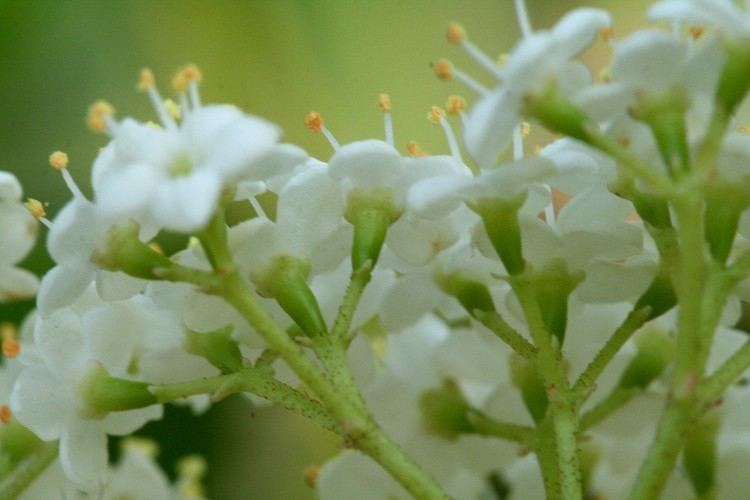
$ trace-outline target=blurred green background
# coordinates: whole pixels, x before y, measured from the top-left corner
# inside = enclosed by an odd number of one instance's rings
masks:
[[[27,195],[49,203],[48,211],[52,217],[69,197],[60,177],[46,165],[49,153],[60,148],[70,154],[70,170],[86,193],[90,193],[88,177],[92,160],[107,138],[89,133],[83,120],[88,104],[104,97],[117,108],[120,116],[130,115],[146,121],[154,118],[146,98],[134,90],[139,68],[147,66],[154,70],[161,90],[167,96],[172,73],[187,61],[197,63],[204,72],[203,102],[229,102],[275,122],[285,130],[286,140],[301,145],[318,158],[327,159],[332,152],[322,136],[308,133],[302,118],[311,109],[319,110],[340,142],[382,136],[382,117],[375,106],[378,93],[391,93],[397,145],[402,148],[413,138],[431,153],[448,151],[441,130],[424,119],[431,104],[443,104],[450,93],[474,97],[456,82],[442,83],[434,77],[429,63],[443,56],[490,85],[485,73],[458,49],[445,41],[443,33],[449,20],[463,22],[472,40],[494,57],[511,49],[519,34],[511,0],[349,0],[165,1],[143,0],[118,1],[0,0],[0,168],[17,174]],[[178,455],[201,452],[209,459],[208,491],[211,499],[306,499],[313,496],[302,480],[305,465],[321,463],[335,451],[336,441],[296,418],[277,410],[254,410],[240,397],[224,402],[199,419],[193,419],[185,409],[171,409],[164,421],[148,426],[142,433],[158,437],[162,444],[161,460],[169,471]],[[647,0],[599,0],[584,3],[610,9],[616,15],[615,34],[620,37],[643,23]],[[584,4],[572,0],[528,0],[534,27],[548,27],[568,9]],[[41,242],[23,265],[41,275],[51,264]],[[0,307],[0,319],[20,320],[32,303]],[[586,56],[593,65],[602,65],[610,49],[601,43]]]

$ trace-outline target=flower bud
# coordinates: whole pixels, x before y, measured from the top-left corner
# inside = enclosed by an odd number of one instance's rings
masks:
[[[624,389],[635,388],[645,389],[655,379],[661,375],[666,367],[672,360],[674,356],[674,342],[667,332],[662,331],[659,327],[652,325],[640,332],[635,340],[637,348],[637,352],[625,369],[619,381],[619,386]]]
[[[447,274],[437,273],[434,278],[439,287],[447,294],[452,296],[457,299],[469,314],[473,315],[474,311],[491,312],[495,312],[495,308],[493,300],[487,285],[481,282],[462,275],[458,273]]]
[[[471,204],[471,209],[480,215],[489,238],[495,250],[509,274],[514,275],[520,274],[525,269],[525,263],[522,252],[521,230],[518,221],[518,212],[525,201],[528,193],[524,192],[511,199],[493,198],[483,198]]]
[[[716,182],[706,187],[705,234],[712,256],[717,262],[725,263],[731,251],[742,213],[750,203],[746,187],[740,184],[725,182]]]
[[[78,389],[82,404],[79,409],[80,417],[88,419],[102,419],[109,413],[115,411],[123,411],[147,407],[157,403],[156,397],[148,390],[149,384],[112,377],[100,363],[92,363],[79,385]]]
[[[727,115],[731,115],[744,98],[750,87],[750,44],[747,39],[725,40],[724,46],[726,56],[716,92],[716,100],[718,105]]]
[[[317,300],[307,282],[310,271],[310,264],[305,260],[285,255],[276,256],[261,272],[252,273],[251,278],[256,285],[258,293],[263,296],[274,298],[282,309],[291,317],[307,336],[312,337],[325,333],[327,328]]]
[[[534,290],[542,316],[550,334],[557,338],[559,345],[563,345],[567,324],[568,299],[573,290],[583,281],[585,275],[582,271],[572,272],[568,269],[566,261],[562,259],[553,259],[541,269],[529,272],[529,279]]]
[[[425,391],[420,397],[419,403],[423,418],[424,424],[428,432],[439,435],[450,440],[456,439],[461,434],[472,433],[474,429],[467,416],[470,407],[457,384],[451,380],[445,380],[440,388]]]
[[[352,190],[348,197],[345,217],[354,227],[354,234],[352,252],[352,264],[354,270],[359,270],[369,259],[375,267],[384,243],[388,227],[400,217],[401,211],[396,205],[391,190],[386,188]]]
[[[224,373],[233,373],[243,369],[242,356],[237,343],[232,337],[233,325],[227,325],[226,327],[212,332],[197,332],[190,330],[186,330],[184,344],[186,351],[204,358]]]
[[[534,421],[538,423],[544,419],[549,402],[546,389],[533,363],[513,353],[510,358],[510,363],[511,381],[520,391],[525,405]]]
[[[692,486],[698,498],[709,498],[711,493],[715,488],[716,473],[717,433],[720,427],[721,419],[718,411],[709,411],[698,424],[694,426],[688,436],[683,453],[683,462],[685,470]]]
[[[134,277],[151,280],[161,279],[156,269],[168,268],[173,264],[167,257],[155,251],[148,245],[139,239],[139,225],[133,221],[113,228],[107,233],[105,250],[95,250],[92,260],[103,269],[114,271],[121,271]]]

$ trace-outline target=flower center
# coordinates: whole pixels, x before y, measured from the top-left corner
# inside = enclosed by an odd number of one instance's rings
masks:
[[[193,168],[191,162],[189,158],[186,154],[182,153],[172,158],[172,160],[167,169],[170,176],[174,178],[179,177],[183,177],[188,175],[192,172]]]

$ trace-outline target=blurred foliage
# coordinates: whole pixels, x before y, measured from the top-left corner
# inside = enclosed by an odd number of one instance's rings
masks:
[[[88,178],[92,162],[107,138],[89,133],[82,121],[88,105],[97,98],[107,98],[121,113],[145,120],[153,118],[147,99],[134,90],[138,69],[151,66],[165,95],[172,72],[185,62],[195,62],[204,70],[203,102],[228,102],[282,125],[288,141],[298,144],[323,160],[332,152],[322,137],[308,133],[301,120],[311,108],[322,112],[331,131],[343,142],[382,135],[382,118],[375,105],[379,92],[391,93],[397,144],[401,147],[414,138],[429,152],[448,151],[441,130],[424,119],[430,104],[442,104],[450,93],[470,94],[456,82],[442,83],[433,76],[429,63],[443,55],[487,84],[484,73],[457,48],[444,41],[443,33],[448,21],[462,21],[474,42],[494,56],[511,49],[519,34],[511,0],[256,0],[184,1],[122,0],[118,1],[0,0],[0,168],[14,172],[23,184],[27,195],[49,203],[48,211],[52,217],[69,198],[62,181],[47,165],[48,154],[57,148],[70,153],[70,170],[86,193],[91,193]],[[237,399],[219,406],[197,421],[192,420],[184,409],[171,410],[166,420],[149,426],[145,432],[162,440],[162,458],[168,470],[178,454],[204,452],[210,461],[210,492],[213,498],[269,500],[310,497],[300,472],[306,463],[321,462],[333,452],[333,441],[304,422],[279,411],[260,411],[253,417],[243,400]],[[643,23],[646,0],[597,0],[586,4],[609,8],[616,14],[615,32],[619,37]],[[574,0],[528,0],[534,27],[547,27],[569,9],[582,3]],[[52,265],[41,243],[23,265],[40,274]],[[0,307],[0,319],[20,320],[32,303]],[[609,54],[609,48],[600,43],[587,57],[590,63]]]

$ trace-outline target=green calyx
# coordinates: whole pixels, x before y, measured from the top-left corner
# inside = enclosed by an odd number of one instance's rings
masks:
[[[461,434],[474,433],[474,428],[468,417],[470,406],[455,381],[445,380],[441,387],[426,391],[419,397],[419,403],[425,427],[430,433],[436,434],[448,439],[455,439]]]
[[[647,289],[636,302],[635,309],[640,309],[647,306],[651,308],[648,320],[658,317],[668,311],[677,304],[677,298],[672,283],[668,268],[662,261],[656,275]]]
[[[583,281],[585,274],[581,271],[570,271],[564,259],[553,259],[542,268],[527,271],[527,277],[533,288],[545,324],[550,334],[555,337],[561,347],[564,340],[567,322],[568,299],[573,290]]]
[[[716,438],[721,423],[721,419],[718,411],[710,411],[694,426],[689,435],[683,451],[683,463],[692,487],[699,498],[709,498],[715,488],[717,447]]]
[[[450,274],[436,273],[434,278],[439,287],[447,294],[452,296],[458,300],[467,312],[473,315],[474,311],[491,312],[495,312],[494,302],[486,284],[456,272]]]
[[[327,333],[327,328],[317,300],[307,282],[310,271],[310,265],[308,261],[287,255],[280,255],[273,258],[269,264],[260,272],[252,273],[251,278],[256,285],[258,293],[263,296],[275,299],[281,308],[289,315],[309,338]]]
[[[730,254],[742,213],[750,204],[750,199],[747,192],[747,188],[740,184],[725,182],[716,182],[706,187],[705,232],[705,237],[708,243],[712,257],[718,262],[723,264]]]
[[[186,351],[204,358],[216,367],[226,374],[237,372],[243,368],[242,356],[238,344],[232,337],[233,325],[227,325],[226,327],[212,332],[198,332],[190,330],[186,330],[184,344]]]
[[[689,102],[681,85],[659,93],[641,93],[636,96],[636,104],[630,109],[632,117],[649,125],[658,146],[663,161],[671,175],[687,172],[690,164],[690,158],[685,121],[685,114],[689,106]]]
[[[104,367],[99,362],[91,365],[88,371],[81,381],[78,389],[82,404],[79,410],[80,417],[88,419],[101,419],[111,412],[116,411],[124,411],[146,407],[157,403],[156,397],[150,392],[146,383],[127,380],[110,376]]]
[[[488,236],[496,252],[510,275],[517,275],[523,272],[525,268],[525,263],[522,252],[522,242],[521,231],[518,220],[518,212],[526,199],[527,193],[523,192],[511,199],[491,198],[482,198],[471,204],[470,208],[481,217]]]
[[[523,114],[534,118],[550,130],[584,141],[588,138],[591,122],[587,116],[558,90],[557,84],[553,81],[549,83],[543,91],[537,94],[529,94],[524,96],[522,110]]]
[[[727,116],[731,115],[742,101],[750,88],[750,40],[746,38],[739,39],[728,39],[724,41],[725,54],[726,58],[720,77],[715,99],[720,108]]]
[[[158,270],[170,268],[173,264],[167,257],[157,252],[139,239],[139,225],[132,221],[123,225],[114,227],[107,233],[105,250],[96,251],[92,257],[92,261],[103,269],[113,271],[121,271],[138,278],[150,280],[157,280],[162,278]]]
[[[401,210],[397,207],[391,190],[387,188],[355,189],[348,196],[346,211],[344,216],[354,227],[354,234],[352,250],[352,266],[355,270],[359,269],[369,260],[374,266],[382,249],[389,226],[401,216]]]
[[[648,326],[638,334],[635,340],[637,348],[637,353],[628,364],[621,377],[618,384],[623,389],[637,388],[644,389],[654,380],[661,375],[674,356],[675,348],[673,339],[665,332],[656,326]]]
[[[545,417],[549,403],[546,389],[544,384],[540,377],[535,364],[513,353],[510,358],[510,363],[511,381],[520,391],[525,405],[533,419],[537,423],[541,422]]]

